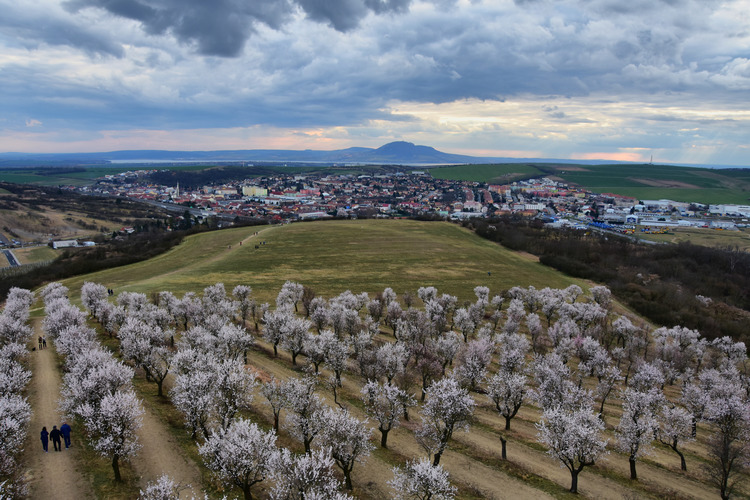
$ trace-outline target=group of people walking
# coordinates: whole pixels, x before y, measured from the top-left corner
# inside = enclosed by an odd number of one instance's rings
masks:
[[[46,426],[42,428],[41,435],[41,439],[44,451],[48,453],[48,442],[51,438],[54,447],[54,451],[61,451],[62,448],[61,439],[64,440],[65,448],[68,449],[71,443],[71,427],[64,421],[59,430],[56,425],[52,427],[52,432],[48,432]]]

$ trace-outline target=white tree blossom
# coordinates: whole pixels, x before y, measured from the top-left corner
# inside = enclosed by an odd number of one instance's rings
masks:
[[[18,458],[23,449],[31,414],[31,408],[28,402],[19,394],[0,395],[0,477],[7,478],[13,478],[19,471]]]
[[[312,440],[322,431],[324,423],[323,417],[325,405],[315,392],[315,380],[309,377],[304,379],[292,378],[286,383],[287,405],[288,410],[285,422],[285,428],[298,440],[302,441],[306,452],[310,452]]]
[[[658,434],[658,438],[661,443],[667,445],[680,457],[682,471],[687,470],[684,454],[679,448],[681,443],[692,440],[692,415],[686,409],[670,404],[664,404],[658,418],[659,425]]]
[[[84,282],[81,288],[81,302],[93,317],[99,318],[99,314],[103,303],[107,302],[108,296],[107,288],[103,285],[91,282]]]
[[[217,478],[225,484],[229,484],[241,489],[246,500],[252,499],[251,489],[254,485],[263,481],[270,475],[276,462],[276,457],[279,452],[276,446],[276,434],[272,431],[266,432],[258,428],[256,424],[240,418],[233,421],[226,430],[220,430],[212,435],[198,450],[201,455],[207,468],[213,472]]]
[[[548,453],[553,457],[558,459],[571,472],[571,485],[570,492],[578,493],[578,476],[585,467],[593,465],[598,457],[605,452],[607,442],[601,436],[605,424],[585,404],[572,408],[557,406],[545,409],[542,416],[542,420],[537,425],[539,441],[549,448]]]
[[[381,433],[381,447],[387,448],[387,439],[389,431],[399,426],[401,417],[404,413],[405,405],[412,406],[417,402],[401,389],[393,385],[388,384],[384,385],[374,381],[369,381],[361,390],[362,398],[365,405],[366,412],[378,422],[379,426],[378,428]]]
[[[276,299],[277,309],[294,308],[295,312],[297,312],[297,304],[302,298],[304,291],[303,285],[290,281],[286,281],[282,287]]]
[[[409,356],[409,353],[404,344],[400,343],[386,343],[377,349],[376,356],[379,372],[386,377],[388,384],[391,384],[394,377],[404,373]]]
[[[477,387],[484,379],[491,360],[492,354],[494,349],[494,345],[491,340],[485,337],[473,340],[465,344],[457,354],[457,365],[453,373],[454,377],[465,386],[468,386],[470,390],[475,391]]]
[[[71,415],[79,413],[79,407],[86,405],[96,410],[103,398],[112,395],[120,389],[128,390],[131,386],[133,375],[133,369],[114,359],[109,352],[99,347],[83,351],[74,356],[68,356],[68,371],[63,378],[62,396],[59,404],[64,413]]]
[[[475,403],[472,397],[459,384],[455,379],[445,377],[431,386],[427,391],[426,401],[421,411],[422,423],[416,433],[418,442],[428,453],[434,457],[433,464],[437,466],[455,430],[468,430],[470,421],[473,415]]]
[[[361,421],[350,415],[348,411],[336,408],[329,409],[323,413],[323,425],[317,445],[329,450],[336,464],[342,471],[344,475],[346,489],[353,490],[351,475],[355,463],[360,462],[369,455],[374,447],[370,442],[372,431],[367,425],[367,421]]]
[[[213,368],[215,372],[214,384],[212,390],[215,395],[213,409],[218,425],[223,429],[227,429],[238,412],[248,409],[253,399],[253,393],[257,385],[255,372],[248,371],[239,360],[223,360],[216,363]]]
[[[526,382],[527,379],[525,375],[502,369],[489,379],[487,387],[487,397],[493,402],[498,413],[505,418],[505,431],[510,430],[511,419],[516,415],[522,404],[527,393]],[[507,458],[506,447],[507,443],[507,439],[505,435],[500,435],[502,449],[501,451],[503,460]]]
[[[288,310],[278,309],[275,311],[267,311],[263,316],[264,327],[263,336],[266,341],[272,344],[275,358],[278,354],[277,349],[284,337],[285,325],[293,316]]]
[[[186,371],[177,375],[173,386],[169,393],[173,405],[183,414],[186,425],[191,432],[192,437],[195,438],[198,430],[202,431],[205,438],[209,436],[208,424],[214,404],[214,392],[213,392],[215,376],[211,370],[203,369],[186,370]]]
[[[141,425],[141,417],[144,412],[140,403],[133,390],[119,391],[104,396],[97,408],[87,402],[78,409],[93,440],[94,449],[102,455],[111,458],[115,481],[121,481],[119,466],[119,460],[126,460],[135,455],[140,448],[138,441],[137,431]]]
[[[351,500],[352,497],[340,492],[341,485],[333,472],[334,461],[329,449],[317,449],[299,456],[294,456],[288,449],[283,449],[278,455],[273,472],[275,486],[271,493],[271,497],[275,500]]]
[[[499,345],[498,349],[500,370],[508,372],[523,372],[525,368],[526,358],[530,347],[529,342],[525,336],[514,333],[512,334],[504,333],[499,336]]]
[[[279,420],[281,411],[287,406],[287,384],[274,377],[272,377],[269,381],[262,384],[261,393],[270,407],[271,407],[274,419],[274,429],[278,434],[279,428]]]
[[[21,394],[24,390],[31,378],[31,372],[27,370],[18,362],[6,357],[0,357],[0,396],[9,396],[15,394]]]
[[[388,482],[394,493],[391,498],[395,500],[454,500],[457,489],[450,484],[448,472],[439,465],[432,465],[427,457],[421,459],[407,462],[403,469],[397,467],[393,468],[394,478]]]
[[[151,481],[147,484],[145,489],[140,490],[138,500],[179,500],[181,491],[190,485],[183,486],[173,480],[167,474],[163,474],[155,481]]]
[[[652,443],[655,438],[658,427],[657,412],[663,400],[660,389],[641,390],[626,388],[622,394],[623,406],[623,413],[616,430],[616,435],[618,442],[618,447],[629,456],[630,472],[631,481],[637,479],[636,461],[641,456],[650,452]]]
[[[708,462],[703,466],[712,483],[718,487],[723,500],[729,499],[737,485],[743,478],[742,473],[746,470],[747,464],[750,459],[750,409],[737,378],[731,376],[730,371],[714,386],[709,390],[710,398],[706,407],[704,418],[713,424],[716,432],[709,438],[708,451]]]
[[[303,352],[306,338],[309,330],[313,323],[305,318],[291,317],[283,324],[281,333],[282,335],[281,343],[282,347],[291,353],[292,359],[292,364],[296,366],[296,360],[298,355]]]

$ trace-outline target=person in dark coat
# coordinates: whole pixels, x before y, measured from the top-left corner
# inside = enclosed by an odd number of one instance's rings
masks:
[[[44,451],[48,453],[48,438],[49,434],[46,428],[47,427],[43,427],[41,433],[41,439]]]
[[[62,435],[65,445],[66,450],[70,447],[71,441],[70,434],[71,436],[71,427],[66,423],[68,422],[63,422],[63,423],[60,428],[60,432]]]
[[[50,438],[52,439],[55,452],[56,451],[61,451],[61,435],[60,430],[57,429],[57,426],[53,426],[53,428],[51,432],[50,433]]]

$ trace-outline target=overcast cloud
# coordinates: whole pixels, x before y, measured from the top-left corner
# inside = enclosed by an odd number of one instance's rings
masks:
[[[750,0],[433,0],[79,0],[0,1],[0,151],[103,151],[117,149],[252,149],[256,148],[333,149],[355,146],[377,147],[393,140],[407,140],[455,153],[501,156],[626,159],[669,162],[750,165]]]

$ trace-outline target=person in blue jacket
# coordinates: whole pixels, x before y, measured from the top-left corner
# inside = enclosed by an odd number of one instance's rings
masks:
[[[48,438],[49,434],[46,428],[47,427],[43,427],[41,433],[41,439],[44,451],[48,453]]]
[[[71,427],[66,423],[68,422],[63,422],[63,423],[60,428],[60,433],[61,433],[64,440],[66,450],[70,447],[71,441],[70,434],[71,436]]]

